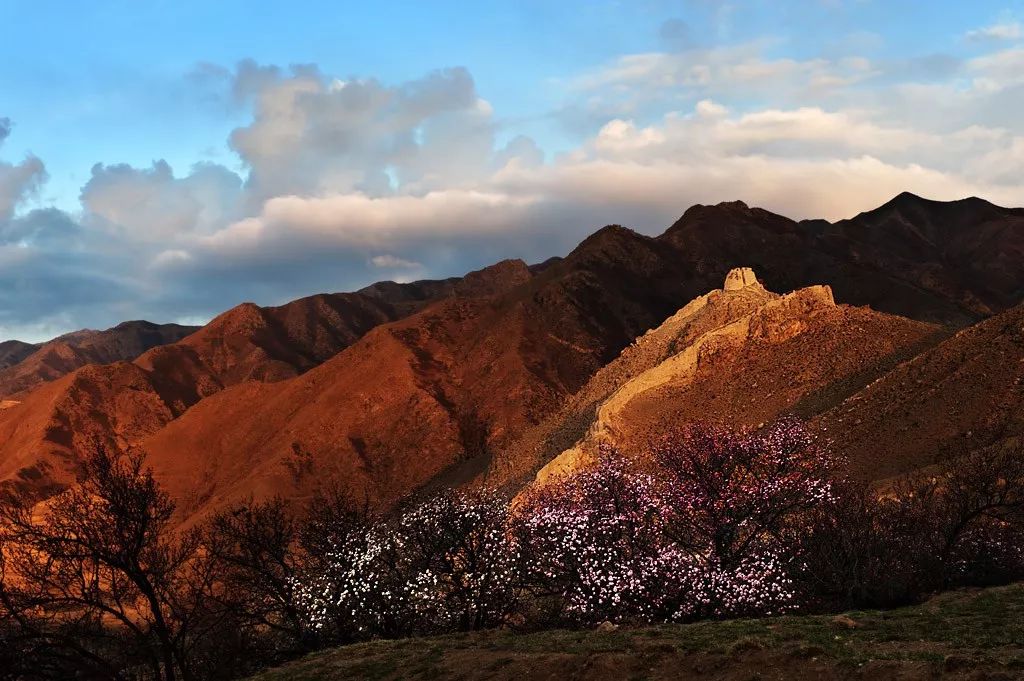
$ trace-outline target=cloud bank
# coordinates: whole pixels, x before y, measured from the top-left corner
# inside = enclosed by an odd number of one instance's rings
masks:
[[[312,292],[352,289],[382,278],[450,276],[507,256],[537,260],[563,253],[596,227],[615,222],[658,233],[691,204],[739,199],[794,217],[844,218],[875,206],[904,190],[946,200],[975,194],[1003,204],[1024,204],[1024,125],[1016,114],[1024,103],[1024,47],[1015,24],[988,26],[963,37],[991,47],[969,59],[932,55],[916,59],[884,60],[851,53],[807,59],[775,57],[770,40],[702,47],[684,22],[665,23],[659,32],[664,51],[629,54],[563,81],[570,104],[552,114],[584,133],[575,148],[552,156],[512,129],[481,95],[466,68],[438,69],[406,83],[388,84],[372,78],[339,78],[314,66],[276,67],[245,61],[230,69],[211,64],[200,67],[227,105],[248,111],[247,121],[225,140],[238,165],[199,164],[180,172],[159,159],[148,167],[96,163],[81,191],[81,210],[71,214],[39,205],[47,174],[40,158],[0,161],[0,286],[8,294],[0,305],[0,336],[39,338],[82,326],[104,326],[129,317],[199,321],[245,299],[272,304]],[[0,118],[0,145],[14,132],[10,121]]]

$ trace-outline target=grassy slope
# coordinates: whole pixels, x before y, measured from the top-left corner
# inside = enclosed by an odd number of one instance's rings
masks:
[[[256,677],[261,681],[339,679],[573,679],[628,681],[632,679],[785,679],[789,681],[829,678],[902,679],[960,678],[983,679],[1024,679],[1024,583],[1006,587],[950,592],[919,606],[887,611],[848,612],[856,628],[836,622],[829,616],[800,616],[621,629],[611,632],[561,630],[526,634],[490,632],[357,644],[319,653]]]

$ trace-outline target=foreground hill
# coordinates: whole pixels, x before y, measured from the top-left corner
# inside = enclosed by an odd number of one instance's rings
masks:
[[[798,616],[620,629],[612,631],[553,631],[523,634],[495,631],[430,638],[364,643],[322,652],[255,677],[258,681],[371,679],[391,680],[416,678],[522,680],[585,678],[594,681],[633,679],[801,680],[834,679],[920,680],[929,679],[1024,679],[1024,586],[1013,585],[985,590],[968,590],[943,594],[919,606],[889,611],[851,612],[844,616]]]
[[[871,310],[835,304],[829,287],[815,286],[780,295],[765,290],[751,269],[736,269],[727,276],[724,287],[694,299],[658,327],[641,336],[617,358],[601,369],[557,414],[526,435],[507,461],[495,466],[495,474],[532,464],[533,471],[542,464],[541,479],[571,471],[591,461],[601,444],[611,444],[626,452],[643,449],[644,443],[668,426],[706,419],[734,427],[752,427],[794,412],[806,417],[831,408],[853,392],[886,373],[900,361],[937,342],[942,333],[939,327]]]
[[[181,340],[199,328],[174,324],[156,324],[146,321],[129,321],[104,331],[84,330],[65,335],[38,346],[31,346],[32,352],[28,354],[23,346],[11,359],[22,355],[20,360],[11,362],[0,371],[0,397],[14,397],[39,385],[59,378],[89,364],[104,364],[133,359],[152,348]],[[4,363],[0,357],[0,367]]]

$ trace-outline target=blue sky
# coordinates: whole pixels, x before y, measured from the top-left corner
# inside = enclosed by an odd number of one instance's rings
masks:
[[[310,292],[353,288],[377,279],[451,275],[507,255],[535,259],[562,252],[604,222],[623,222],[646,232],[658,232],[691,203],[740,198],[796,217],[844,218],[906,188],[943,199],[978,193],[998,202],[1023,204],[1024,126],[1017,119],[1024,96],[1024,2],[927,3],[862,0],[422,3],[114,1],[81,3],[0,1],[0,335],[36,340],[79,326],[105,326],[129,317],[199,321],[245,299],[271,304]]]

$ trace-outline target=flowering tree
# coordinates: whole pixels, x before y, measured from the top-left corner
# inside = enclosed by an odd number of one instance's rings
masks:
[[[305,621],[325,639],[348,641],[374,636],[395,637],[412,634],[412,625],[408,616],[408,595],[403,588],[405,581],[400,573],[400,544],[387,523],[380,522],[349,526],[334,533],[325,554],[310,568],[296,578],[295,593],[299,609]]]
[[[517,550],[507,531],[508,501],[491,490],[460,491],[449,490],[407,507],[392,520],[350,529],[336,537],[322,568],[300,580],[301,603],[308,619],[318,628],[331,626],[354,637],[373,635],[395,636],[418,632],[479,629],[503,624],[516,609],[519,582]]]
[[[653,445],[651,453],[662,481],[663,529],[684,563],[693,586],[675,611],[676,618],[771,613],[791,608],[797,598],[790,573],[799,552],[796,537],[806,527],[806,514],[812,509],[834,501],[833,482],[837,462],[818,446],[800,422],[785,418],[758,431],[731,431],[715,426],[692,426],[670,433]]]
[[[611,448],[604,448],[595,466],[529,492],[516,512],[516,532],[525,557],[524,573],[534,595],[553,603],[553,618],[567,617],[578,622],[630,619],[653,620],[662,615],[675,581],[672,576],[678,562],[673,548],[667,543],[661,530],[662,504],[656,480],[652,476],[633,471],[627,461]]]
[[[901,476],[880,490],[857,484],[843,484],[835,489],[836,502],[816,509],[803,536],[801,558],[806,567],[802,578],[823,608],[890,607],[916,601],[929,594],[949,586],[1003,583],[1024,577],[1024,450],[995,448],[963,454],[929,470]]]

